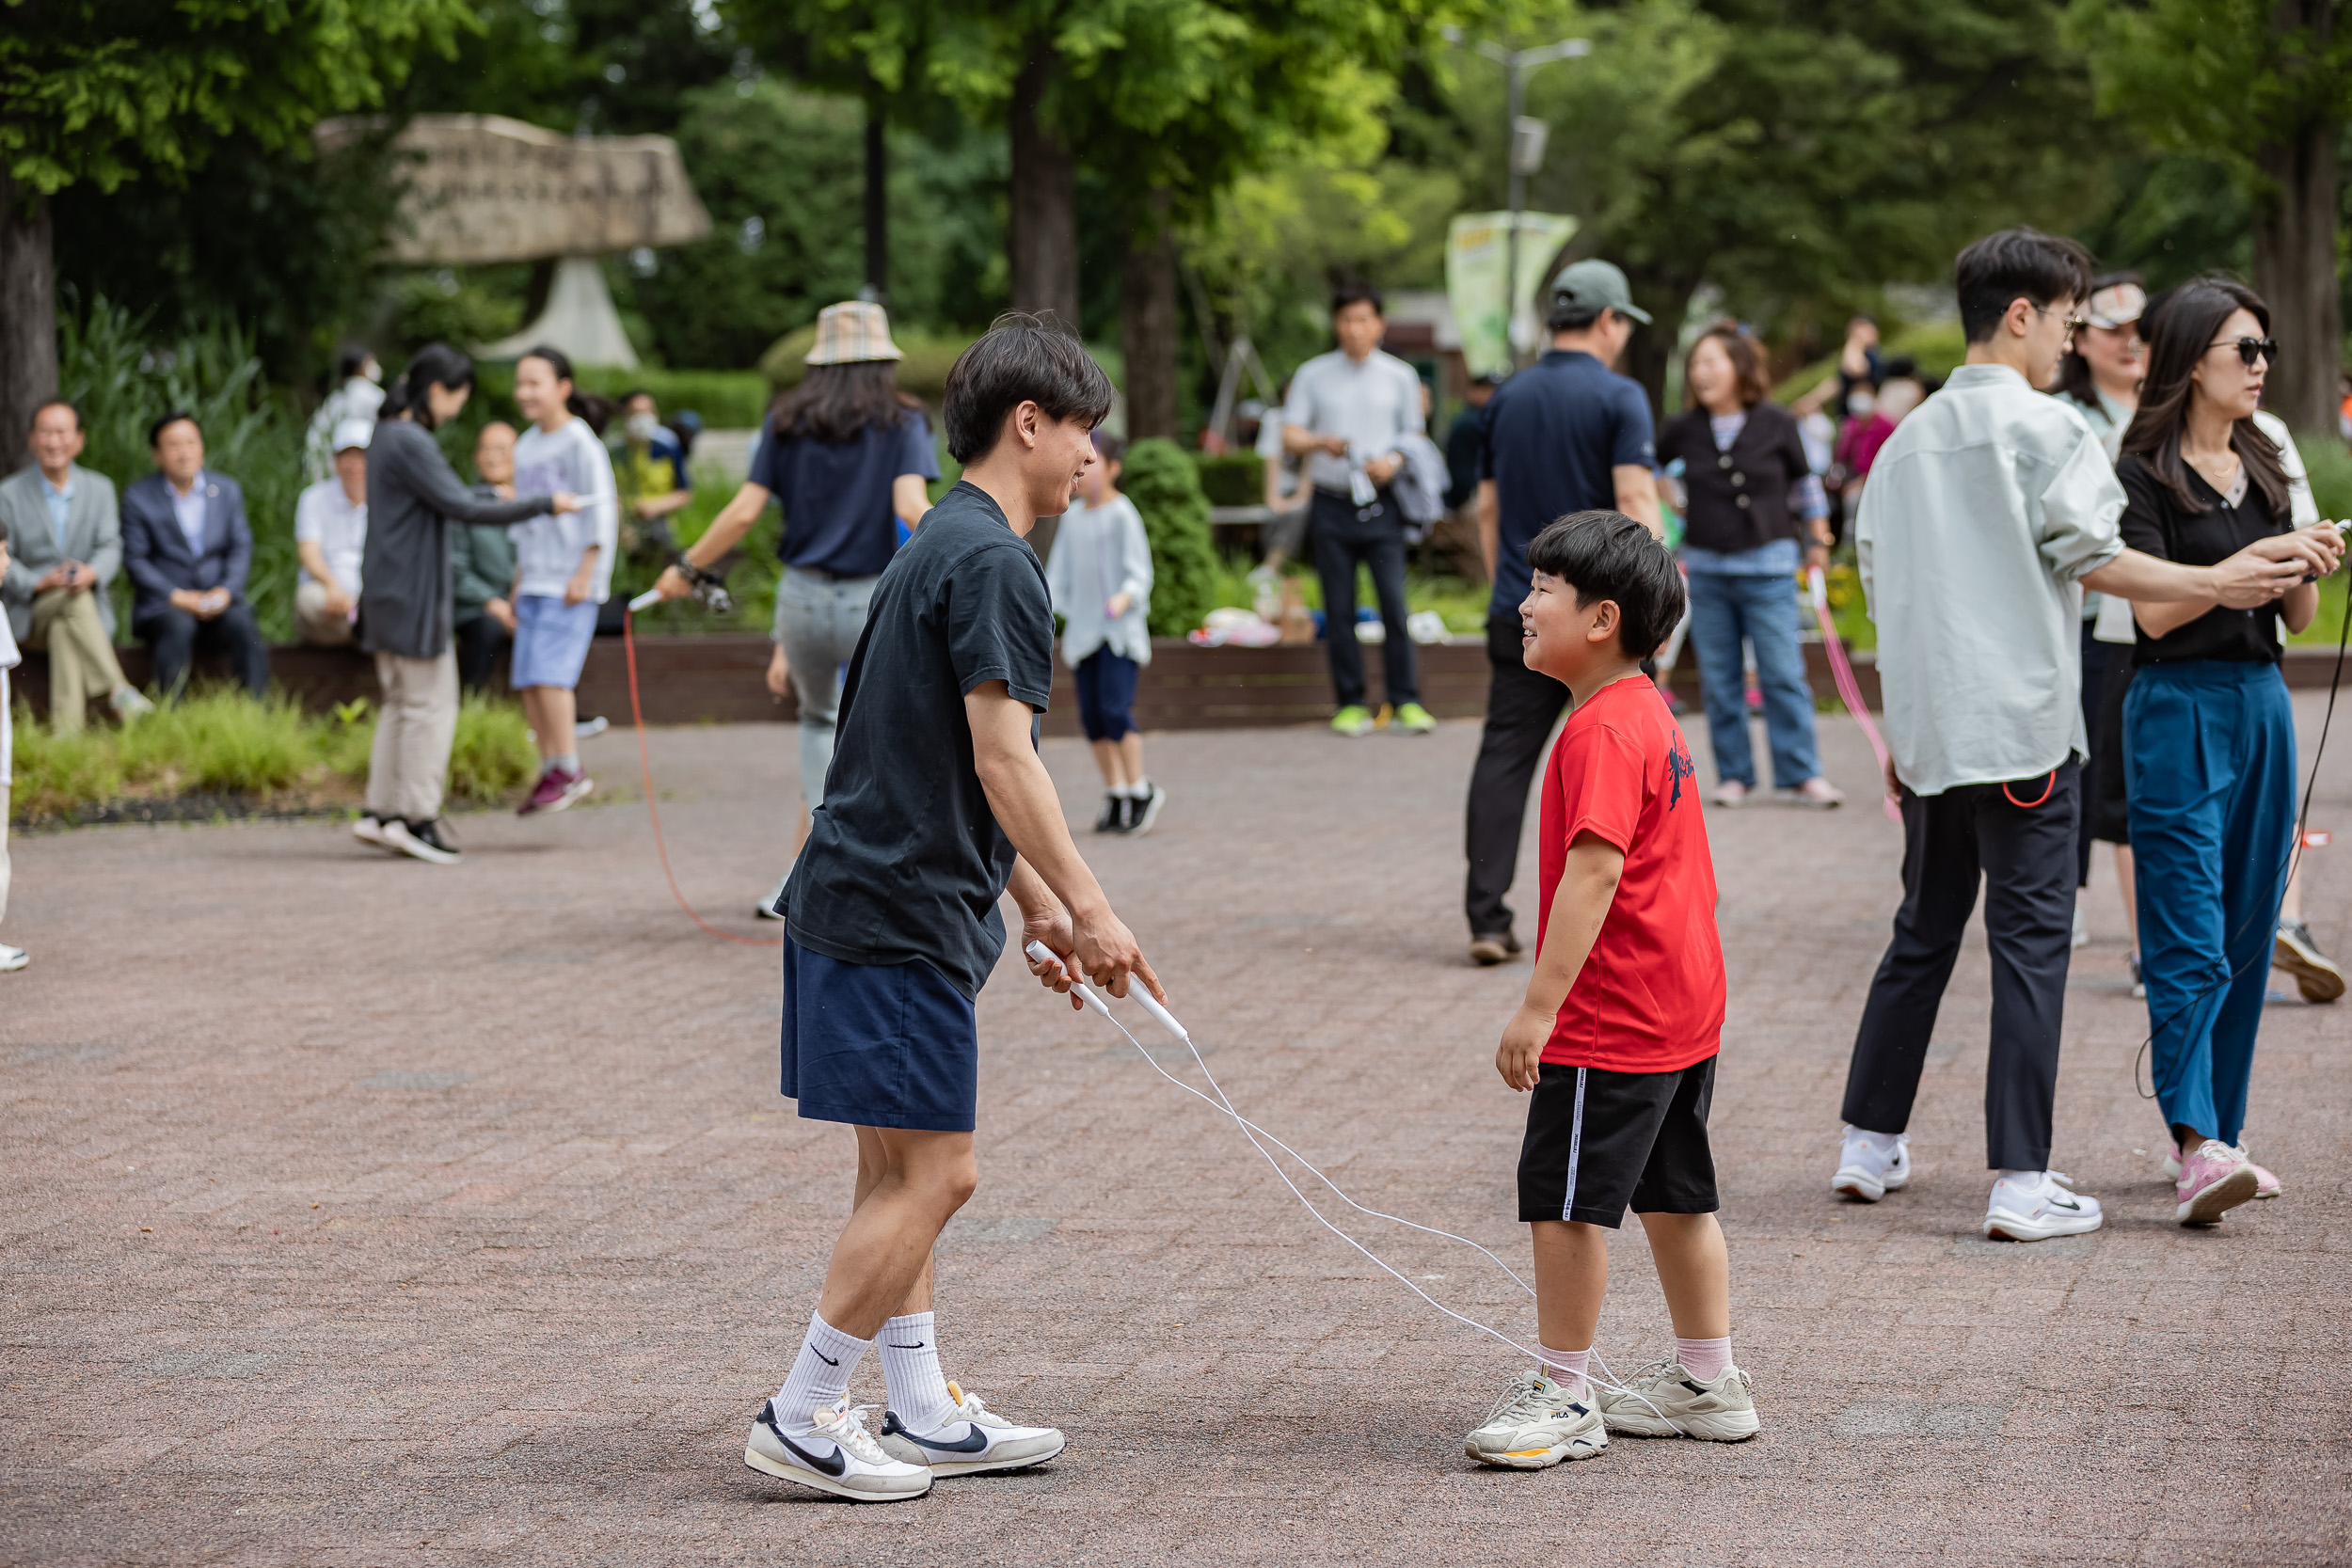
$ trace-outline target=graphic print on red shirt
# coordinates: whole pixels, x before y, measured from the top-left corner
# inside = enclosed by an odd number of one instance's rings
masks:
[[[1542,932],[1545,936],[1569,847],[1579,833],[1589,831],[1626,853],[1620,881],[1597,940],[1558,1015],[1541,1061],[1633,1073],[1677,1071],[1717,1054],[1725,1006],[1725,976],[1715,914],[1717,888],[1689,748],[1663,700],[1647,679],[1629,677],[1611,683],[1571,712],[1548,764],[1541,800],[1539,855]]]

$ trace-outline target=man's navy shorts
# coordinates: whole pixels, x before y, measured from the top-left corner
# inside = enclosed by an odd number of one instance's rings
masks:
[[[977,1052],[975,1008],[932,965],[920,960],[894,965],[859,965],[832,958],[797,944],[787,932],[783,946],[782,1093],[797,1101],[800,1117],[866,1127],[970,1132],[976,1120]]]
[[[1717,1212],[1719,1203],[1708,1128],[1716,1056],[1677,1071],[1642,1073],[1543,1063],[1531,1101],[1518,1174],[1520,1221],[1562,1220],[1618,1228],[1629,1204],[1635,1212],[1698,1213]]]

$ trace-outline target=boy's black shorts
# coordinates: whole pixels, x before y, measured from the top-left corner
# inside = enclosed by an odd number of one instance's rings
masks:
[[[1677,1071],[1643,1074],[1544,1063],[1531,1101],[1518,1174],[1520,1221],[1569,1220],[1617,1229],[1629,1204],[1635,1212],[1703,1213],[1720,1209],[1707,1129],[1716,1057]]]

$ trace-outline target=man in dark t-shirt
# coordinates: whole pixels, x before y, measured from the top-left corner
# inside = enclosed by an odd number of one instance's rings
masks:
[[[1546,740],[1569,697],[1567,687],[1524,666],[1519,606],[1531,590],[1527,547],[1549,524],[1573,513],[1610,509],[1640,520],[1658,535],[1663,528],[1653,471],[1656,458],[1650,407],[1641,385],[1611,369],[1648,313],[1632,306],[1624,272],[1606,261],[1588,259],[1564,267],[1551,282],[1548,319],[1553,349],[1500,387],[1486,409],[1486,439],[1478,495],[1481,538],[1493,588],[1488,622],[1490,693],[1468,801],[1466,906],[1473,962],[1502,964],[1522,950],[1505,897],[1514,879],[1527,794]]]
[[[945,387],[946,433],[964,474],[882,573],[846,678],[826,792],[784,894],[783,1087],[804,1118],[850,1123],[857,1132],[856,1197],[788,1380],[758,1412],[743,1457],[755,1471],[857,1500],[894,1500],[926,1492],[934,1475],[1024,1468],[1055,1458],[1065,1441],[1055,1428],[1015,1426],[944,1378],[933,1334],[931,1250],[940,1231],[974,1191],[977,1054],[974,1003],[1007,940],[997,900],[1009,891],[1024,914],[1023,942],[1041,941],[1060,961],[1029,965],[1056,991],[1069,991],[1068,966],[1123,996],[1132,976],[1161,995],[1155,977],[1074,847],[1035,739],[1051,688],[1054,629],[1046,581],[1026,538],[1041,516],[1059,515],[1095,454],[1089,433],[1112,402],[1111,385],[1075,338],[1046,320],[1009,315],[960,357]],[[879,1339],[889,1402],[878,1442],[847,1393],[857,1362]]]

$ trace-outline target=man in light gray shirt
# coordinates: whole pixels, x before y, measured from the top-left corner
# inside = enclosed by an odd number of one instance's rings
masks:
[[[1409,733],[1427,733],[1436,721],[1418,702],[1416,661],[1406,624],[1404,518],[1390,487],[1399,469],[1406,437],[1423,431],[1421,381],[1409,365],[1378,350],[1385,327],[1381,297],[1368,287],[1338,290],[1331,304],[1336,350],[1310,359],[1294,374],[1288,405],[1281,411],[1284,450],[1308,457],[1312,549],[1324,600],[1329,662],[1338,709],[1331,727],[1343,736],[1360,736],[1372,730],[1360,649],[1355,635],[1358,562],[1372,571],[1384,630],[1384,675],[1396,726]]]
[[[2101,1207],[2047,1172],[2074,884],[2075,797],[2086,742],[2080,710],[2079,601],[2085,586],[2137,601],[2214,600],[2240,609],[2271,603],[2323,562],[2290,535],[2265,540],[2213,567],[2185,567],[2124,547],[2117,528],[2126,499],[2097,439],[2067,401],[2043,395],[2090,287],[2090,258],[2074,243],[2019,229],[1990,235],[1961,253],[1956,271],[1968,362],[1896,430],[1875,461],[1854,530],[1861,573],[1877,629],[1892,794],[1905,825],[1904,896],[1857,1032],[1843,1104],[1847,1129],[1834,1191],[1872,1202],[1909,1180],[1907,1124],[1939,1006],[1982,879],[1994,991],[1986,1097],[1989,1165],[1996,1171],[1984,1232],[2024,1242],[2098,1229]]]

